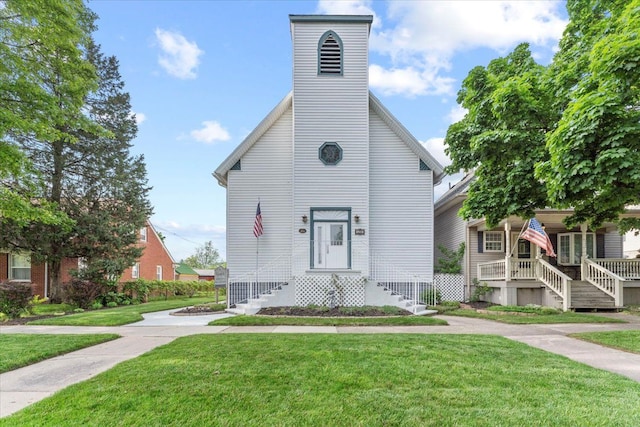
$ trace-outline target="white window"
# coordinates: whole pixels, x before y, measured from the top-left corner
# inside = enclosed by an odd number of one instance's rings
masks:
[[[504,252],[504,236],[503,232],[499,231],[484,231],[484,252]]]
[[[139,278],[140,264],[141,263],[135,263],[132,267],[132,278],[136,279]]]
[[[10,254],[9,259],[9,277],[11,280],[22,281],[31,281],[31,261],[29,255],[21,254]]]
[[[147,229],[148,228],[144,227],[140,229],[140,241],[147,242]]]
[[[558,255],[558,263],[562,265],[581,265],[582,245],[582,233],[566,233],[558,235],[558,244],[559,248]],[[586,238],[587,257],[594,258],[596,254],[595,247],[596,238],[594,233],[587,233]]]
[[[161,265],[157,265],[156,268],[156,279],[159,280],[163,280],[163,276],[162,274],[163,270]]]

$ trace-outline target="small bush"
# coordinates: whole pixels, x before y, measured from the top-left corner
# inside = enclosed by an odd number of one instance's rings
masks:
[[[81,308],[88,309],[97,298],[103,294],[105,290],[103,285],[97,284],[91,281],[74,278],[71,282],[65,283],[63,286],[65,298],[65,302],[73,304]]]
[[[421,295],[421,301],[426,303],[431,305],[434,301],[436,304],[440,304],[442,300],[442,295],[440,290],[434,287],[428,287]]]
[[[114,302],[118,305],[128,305],[131,303],[131,299],[130,295],[128,295],[122,292],[115,292],[111,291],[104,295],[102,295],[101,301],[103,305],[109,306],[109,303]]]
[[[478,279],[474,278],[473,283],[475,288],[473,293],[469,299],[473,302],[483,301],[483,298],[492,290],[486,282],[479,283]]]
[[[94,301],[91,305],[90,308],[94,310],[97,310],[103,308],[103,304],[102,303],[98,301]]]
[[[0,283],[0,311],[10,318],[17,318],[23,313],[29,311],[32,303],[32,289],[31,284],[22,282],[10,281]]]
[[[80,308],[76,308],[72,311],[75,313],[80,313],[85,311],[84,309]]]
[[[531,304],[526,306],[500,306],[498,305],[487,308],[487,310],[491,311],[506,312],[523,313],[527,313],[541,315],[551,315],[560,314],[561,311],[551,307],[547,307],[536,305]]]
[[[459,301],[443,301],[439,304],[445,307],[458,308],[460,308],[460,304],[461,305]]]
[[[113,301],[106,303],[106,307],[113,308],[118,306],[117,302]]]

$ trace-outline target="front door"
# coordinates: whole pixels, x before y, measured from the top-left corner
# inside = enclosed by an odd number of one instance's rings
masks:
[[[314,223],[314,234],[313,251],[314,257],[313,264],[314,268],[323,269],[344,269],[348,268],[348,253],[347,226],[347,222],[323,222]]]

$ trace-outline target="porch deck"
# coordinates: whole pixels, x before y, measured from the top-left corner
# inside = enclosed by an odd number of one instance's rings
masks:
[[[629,304],[637,304],[640,300],[640,259],[583,259],[582,263],[578,272],[580,280],[576,280],[541,258],[529,260],[509,259],[503,259],[479,264],[477,274],[478,280],[488,282],[490,286],[498,288],[517,287],[519,282],[529,282],[532,288],[538,286],[548,288],[560,301],[564,311],[573,308],[619,308],[625,305],[625,296]],[[594,289],[602,293],[602,298],[597,298]],[[572,295],[576,302],[572,303]]]

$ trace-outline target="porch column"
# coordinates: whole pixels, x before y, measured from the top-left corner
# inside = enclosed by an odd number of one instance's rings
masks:
[[[582,241],[581,248],[581,280],[585,280],[587,276],[585,261],[587,257],[587,231],[588,227],[586,223],[580,224],[581,236],[581,243]]]
[[[509,281],[511,277],[511,258],[512,254],[511,247],[511,241],[510,237],[511,225],[509,221],[507,220],[504,225],[505,229],[505,243],[506,247],[505,254],[505,281]]]

